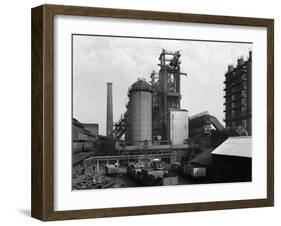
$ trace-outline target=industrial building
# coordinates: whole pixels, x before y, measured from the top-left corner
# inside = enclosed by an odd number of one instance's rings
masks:
[[[224,142],[215,149],[211,148],[205,150],[200,154],[190,161],[189,169],[195,169],[205,173],[203,176],[210,182],[216,183],[227,182],[240,182],[251,181],[252,176],[251,172],[252,162],[252,136],[236,136],[227,138]]]
[[[163,49],[159,57],[159,65],[160,69],[157,74],[154,70],[151,74],[151,79],[150,83],[154,91],[153,94],[153,101],[152,105],[153,111],[153,137],[156,138],[160,136],[164,140],[171,140],[172,136],[171,130],[173,126],[171,119],[187,118],[188,116],[187,111],[182,111],[181,106],[181,77],[182,75],[186,76],[186,73],[181,72],[181,63],[180,59],[181,55],[179,51],[173,52],[167,51]],[[188,131],[188,127],[186,127],[184,132]],[[174,112],[171,115],[171,110]]]
[[[174,144],[183,144],[183,141],[188,138],[188,110],[180,108],[181,93],[180,92],[181,76],[187,74],[181,72],[180,66],[181,62],[180,59],[181,55],[179,51],[173,52],[167,51],[163,49],[159,57],[159,71],[157,74],[154,70],[150,75],[151,80],[147,83],[144,79],[140,79],[130,87],[128,93],[129,101],[126,106],[127,110],[122,116],[120,120],[113,126],[115,127],[111,134],[112,138],[119,140],[125,133],[125,140],[134,143],[145,141],[151,142],[156,141],[163,143],[171,142]],[[107,100],[111,103],[108,103],[107,119],[111,119],[112,110],[110,93],[112,93],[111,86],[109,86]],[[183,125],[183,128],[178,127]]]
[[[232,137],[228,138],[225,142],[213,151],[212,152],[212,182],[242,182],[251,181],[252,177],[252,136],[240,136],[238,137]]]
[[[252,133],[252,53],[250,50],[248,59],[245,61],[243,57],[238,58],[237,62],[237,66],[229,65],[227,73],[225,75],[225,82],[224,80],[225,87],[224,89],[225,93],[224,99],[225,97],[225,121],[226,127],[234,127],[241,126],[246,129],[249,135],[253,134]]]
[[[195,173],[194,175],[194,170],[198,171],[199,173],[201,170],[201,176],[206,177],[203,179],[207,179],[208,181],[212,181],[212,159],[211,154],[213,150],[213,148],[208,148],[204,150],[194,158],[191,160],[189,165],[188,166],[189,172],[187,173],[191,176],[197,175]],[[203,172],[203,176],[202,174]]]
[[[87,127],[90,128],[96,128],[99,126],[97,125],[87,124],[85,125],[77,120],[73,118],[72,123],[72,174],[74,175],[83,173],[84,165],[84,160],[96,154],[96,148],[97,134],[92,133],[90,130],[86,129]]]
[[[107,187],[170,185],[200,183],[239,181],[251,181],[251,146],[247,135],[251,133],[251,83],[251,61],[251,52],[248,60],[239,59],[237,68],[229,67],[228,71],[225,76],[226,122],[226,127],[213,115],[206,111],[192,116],[188,116],[188,109],[181,109],[181,78],[187,74],[181,71],[180,51],[171,52],[163,49],[158,59],[159,72],[152,71],[149,82],[140,78],[128,88],[126,110],[117,122],[113,123],[113,83],[107,82],[106,125],[106,136],[98,135],[98,124],[83,124],[73,119],[73,148],[80,156],[76,155],[77,160],[73,161],[73,168],[84,172],[88,179],[75,173],[76,182],[72,184],[74,189],[109,188]],[[82,153],[87,151],[84,146],[88,143],[93,145],[91,150],[95,154],[81,156]],[[75,149],[76,145],[80,148],[80,152]],[[83,148],[81,152],[81,143]]]
[[[73,147],[72,149],[73,153],[85,151],[93,151],[94,149],[94,145],[97,139],[97,134],[92,133],[89,129],[86,129],[87,126],[92,128],[93,127],[88,125],[90,124],[85,125],[77,120],[73,118],[72,123],[72,135]]]

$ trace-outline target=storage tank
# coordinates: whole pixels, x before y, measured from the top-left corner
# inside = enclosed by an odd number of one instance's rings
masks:
[[[128,140],[133,142],[133,145],[143,145],[145,140],[149,142],[152,140],[152,87],[145,80],[139,80],[133,84],[130,89],[128,94],[129,98],[129,104],[128,108],[129,112],[129,121]]]

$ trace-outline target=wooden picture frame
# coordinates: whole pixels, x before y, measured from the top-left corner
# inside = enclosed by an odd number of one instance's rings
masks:
[[[91,218],[152,214],[157,214],[181,212],[244,208],[274,206],[274,19],[269,19],[238,17],[175,13],[117,9],[85,7],[54,5],[43,5],[32,9],[32,118],[32,191],[31,213],[32,217],[45,221],[58,220]],[[65,211],[54,211],[54,152],[53,145],[54,115],[53,117],[54,107],[54,15],[62,15],[132,19],[162,21],[199,23],[225,25],[233,25],[263,27],[267,29],[267,198],[263,199],[255,199],[232,201],[225,201],[193,203],[184,203],[164,205],[144,206],[115,208],[81,209]]]

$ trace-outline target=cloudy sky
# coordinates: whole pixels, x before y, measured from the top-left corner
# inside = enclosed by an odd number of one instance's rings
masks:
[[[128,99],[127,94],[129,86],[139,78],[145,78],[149,82],[149,77],[152,70],[158,71],[158,58],[162,47],[170,51],[181,50],[182,72],[187,72],[187,77],[182,76],[181,81],[181,90],[182,96],[181,107],[188,110],[190,115],[193,115],[208,110],[210,114],[215,115],[223,124],[224,112],[223,86],[224,76],[228,64],[236,64],[237,58],[243,56],[247,59],[249,50],[252,50],[252,44],[214,42],[165,40],[136,38],[103,37],[74,35],[73,38],[73,117],[84,123],[98,123],[100,129],[99,133],[104,135],[106,130],[106,82],[113,82],[113,120],[117,122],[121,114],[125,112],[125,104]]]

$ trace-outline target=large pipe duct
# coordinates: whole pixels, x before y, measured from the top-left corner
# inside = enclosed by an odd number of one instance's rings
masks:
[[[112,91],[112,84],[113,83],[109,82],[107,84],[107,116],[106,125],[107,123],[106,131],[106,135],[108,136],[112,133],[113,129],[113,108]]]

